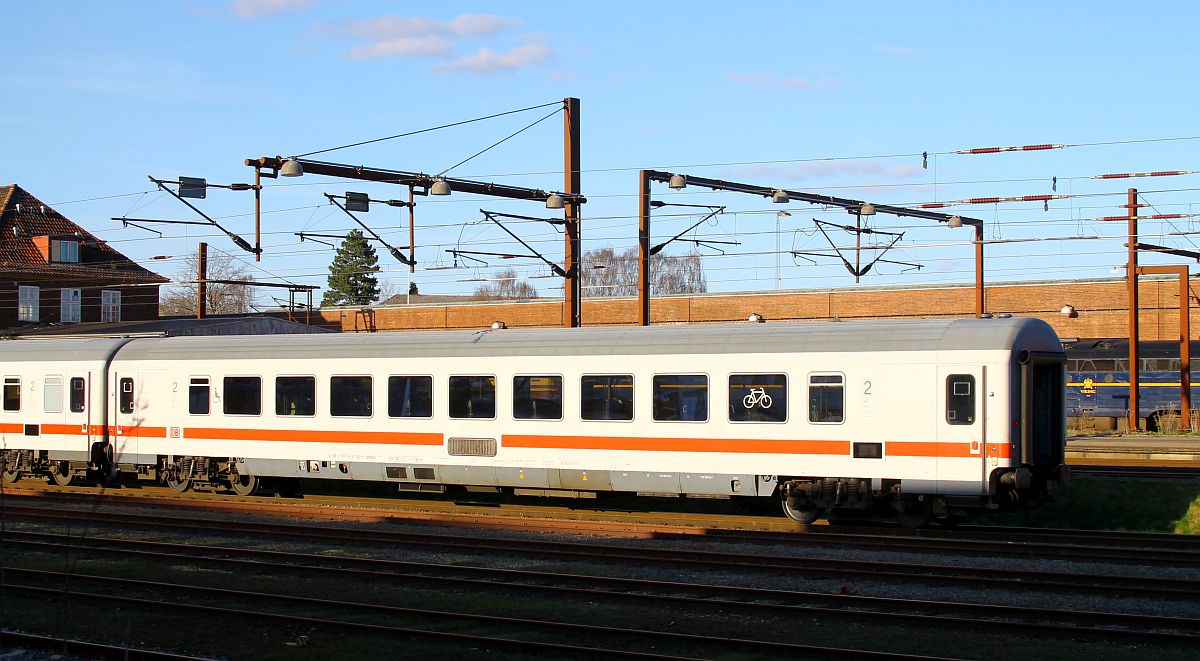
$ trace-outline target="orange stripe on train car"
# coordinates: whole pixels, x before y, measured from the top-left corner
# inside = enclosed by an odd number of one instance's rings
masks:
[[[190,439],[263,441],[348,443],[371,444],[434,445],[443,445],[443,435],[439,433],[324,431],[263,429],[190,428],[183,428],[183,437]]]
[[[709,439],[636,437],[558,436],[524,435],[503,435],[502,442],[503,447],[518,448],[624,450],[647,451],[797,454],[818,454],[845,455],[850,453],[850,441],[812,440],[717,439]]]

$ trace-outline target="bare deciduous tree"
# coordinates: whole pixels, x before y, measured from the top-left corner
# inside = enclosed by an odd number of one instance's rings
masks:
[[[474,292],[474,296],[487,300],[527,300],[537,298],[538,294],[536,288],[523,279],[519,278],[515,270],[510,268],[499,271],[495,276],[495,282],[477,286]]]
[[[177,284],[164,288],[160,297],[160,316],[187,316],[196,314],[197,301],[198,253],[192,253],[186,257],[176,277]],[[206,310],[208,314],[242,314],[250,312],[255,302],[253,288],[243,285],[210,283],[206,286]],[[211,280],[253,280],[246,268],[230,255],[210,252],[207,261],[207,277]]]
[[[583,292],[585,296],[637,296],[638,270],[638,248],[631,248],[618,255],[611,246],[587,251],[583,257]],[[698,252],[691,251],[680,255],[668,255],[660,253],[651,256],[649,260],[649,274],[652,294],[704,293],[708,290],[701,257]]]

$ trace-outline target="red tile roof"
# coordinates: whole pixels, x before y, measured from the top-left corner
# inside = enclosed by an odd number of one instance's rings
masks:
[[[168,279],[142,267],[16,185],[0,186],[0,273],[17,280],[23,274],[36,278],[74,279],[131,284],[152,284],[168,282]],[[34,236],[76,236],[80,242],[80,263],[48,262],[34,242]]]

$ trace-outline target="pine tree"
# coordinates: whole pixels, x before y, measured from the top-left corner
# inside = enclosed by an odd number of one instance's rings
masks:
[[[366,241],[362,232],[358,230],[351,230],[338,249],[330,266],[327,287],[320,306],[359,305],[366,305],[376,300],[380,294],[377,278],[373,274],[379,271],[377,251]]]

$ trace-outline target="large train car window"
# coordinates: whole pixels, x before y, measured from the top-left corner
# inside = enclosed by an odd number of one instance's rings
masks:
[[[21,387],[20,377],[5,377],[3,388],[3,411],[20,411]]]
[[[223,413],[231,415],[261,415],[261,377],[224,377],[223,382],[224,389],[223,396]]]
[[[277,416],[315,416],[315,377],[309,376],[281,376],[276,378],[275,387],[275,411]]]
[[[472,419],[485,418],[489,419],[495,418],[496,406],[496,380],[494,376],[450,376],[449,381],[449,410],[451,418],[461,418]]]
[[[652,380],[653,396],[653,420],[658,421],[680,421],[705,422],[708,418],[708,377],[704,375],[655,375]]]
[[[370,417],[372,413],[372,376],[335,376],[330,378],[330,415],[335,416],[360,417]]]
[[[975,379],[974,375],[949,375],[947,378],[946,419],[949,424],[956,425],[969,425],[974,423],[976,399]]]
[[[581,377],[581,419],[586,420],[610,420],[627,421],[632,420],[634,411],[633,400],[634,387],[632,375],[586,375]]]
[[[189,413],[195,415],[208,415],[210,412],[210,382],[208,377],[191,377],[189,383],[188,399],[189,405]]]
[[[563,380],[561,376],[515,376],[513,380],[513,419],[529,419],[562,420]]]
[[[46,376],[43,380],[44,412],[51,413],[61,413],[63,410],[63,380],[61,376]]]
[[[86,383],[84,378],[80,377],[72,377],[70,381],[69,407],[71,412],[75,413],[84,412],[86,405]]]
[[[432,417],[432,376],[390,376],[388,380],[388,417],[407,417],[428,418]]]
[[[844,403],[845,399],[844,376],[840,374],[809,374],[809,422],[833,424],[844,422]]]
[[[121,378],[119,381],[119,412],[127,414],[132,413],[134,409],[134,382],[132,378]]]
[[[785,374],[736,374],[729,376],[728,385],[729,407],[729,420],[736,422],[787,422],[787,378]]]

